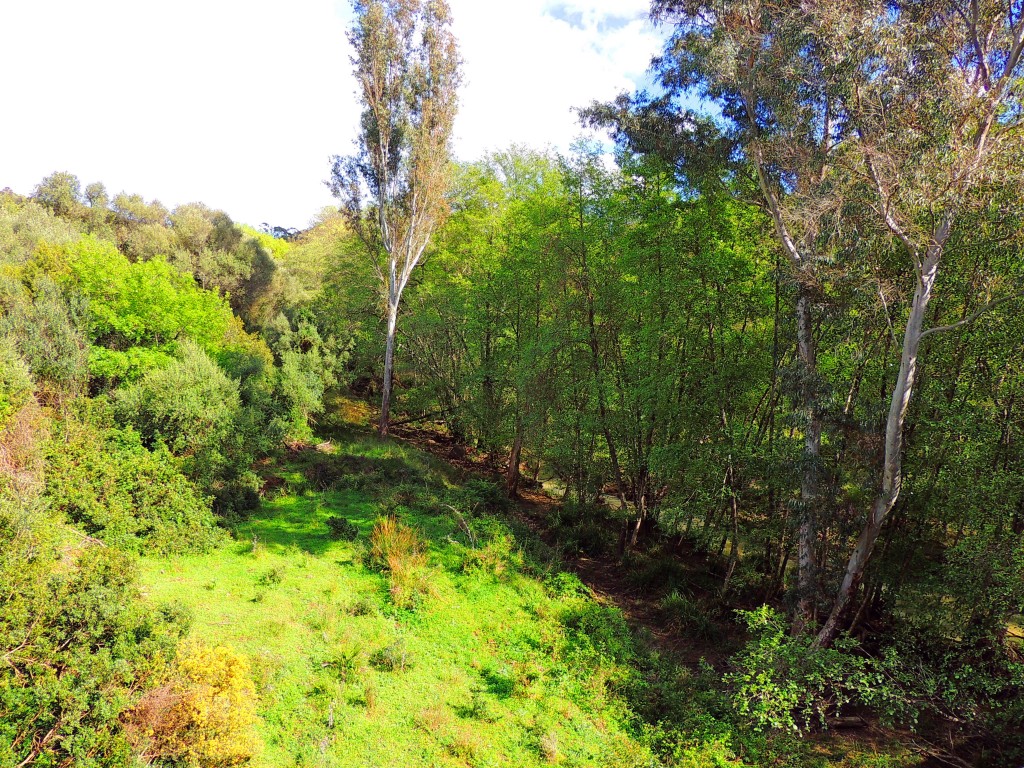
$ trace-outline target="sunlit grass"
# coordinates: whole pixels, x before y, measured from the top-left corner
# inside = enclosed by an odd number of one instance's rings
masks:
[[[617,609],[595,602],[574,576],[553,572],[551,563],[523,556],[506,527],[491,516],[472,517],[476,503],[463,500],[463,522],[450,513],[447,503],[459,504],[459,477],[453,469],[407,446],[337,430],[329,452],[309,450],[290,455],[275,467],[277,497],[267,499],[257,514],[233,531],[233,539],[209,555],[144,559],[141,576],[148,600],[155,604],[177,603],[193,615],[192,634],[212,645],[224,644],[252,658],[265,751],[251,764],[256,768],[295,766],[644,766],[671,765],[692,768],[751,765],[894,766],[905,764],[893,754],[792,742],[778,744],[736,737],[716,681],[662,660],[629,630]],[[397,606],[389,567],[371,564],[371,531],[382,514],[394,515],[422,541],[430,587],[406,608]],[[343,516],[359,532],[354,541],[333,539],[327,519]],[[468,518],[480,548],[473,550],[462,526]]]
[[[548,595],[539,581],[514,570],[500,579],[483,572],[464,573],[460,566],[465,551],[455,522],[437,513],[403,507],[403,520],[427,537],[432,592],[414,612],[394,607],[385,577],[365,564],[369,533],[380,512],[371,492],[300,490],[266,502],[258,514],[235,531],[235,540],[208,555],[145,560],[142,579],[150,602],[183,604],[194,616],[193,633],[210,643],[228,645],[251,656],[259,693],[265,751],[255,766],[333,766],[538,765],[559,762],[576,765],[611,765],[615,754],[650,755],[629,733],[627,709],[600,683],[591,690],[587,680],[573,679],[558,654],[564,652],[566,630],[559,621],[564,602]],[[349,452],[377,459],[404,458],[408,449],[371,441],[342,448]],[[332,541],[325,520],[332,515],[344,516],[359,528],[355,542]],[[301,489],[304,456],[287,466],[285,488]],[[422,469],[429,460],[415,457]]]

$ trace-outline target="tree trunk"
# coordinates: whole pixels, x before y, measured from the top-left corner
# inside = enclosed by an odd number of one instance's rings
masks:
[[[905,330],[900,368],[892,395],[886,426],[881,485],[856,546],[849,559],[844,576],[829,616],[818,635],[816,643],[827,646],[834,640],[859,586],[882,528],[900,494],[902,478],[902,458],[903,426],[912,395],[918,355],[927,307],[931,297],[941,252],[939,246],[933,246],[921,267],[911,310]]]
[[[387,332],[382,401],[381,412],[378,427],[379,436],[384,437],[388,435],[390,423],[390,409],[393,379],[393,363],[397,324],[397,303],[388,303]]]
[[[521,423],[517,423],[515,437],[509,460],[506,478],[506,495],[510,498],[514,499],[517,493],[520,479],[520,466],[521,454],[523,443],[523,429]]]
[[[817,400],[817,385],[816,346],[814,338],[810,296],[807,288],[801,286],[797,303],[797,325],[798,353],[802,369],[800,395],[805,419],[804,452],[801,480],[801,499],[798,538],[798,596],[793,635],[802,633],[814,619],[816,604],[816,560],[814,554],[817,537],[817,520],[819,500],[819,477],[822,427]]]

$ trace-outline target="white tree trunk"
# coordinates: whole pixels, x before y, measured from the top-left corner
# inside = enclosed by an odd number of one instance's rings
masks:
[[[933,247],[921,267],[912,306],[905,329],[900,368],[892,395],[886,426],[881,484],[865,525],[847,565],[843,579],[829,616],[818,635],[817,642],[822,645],[829,645],[838,633],[843,619],[855,595],[882,528],[901,492],[903,429],[912,395],[920,343],[923,336],[926,311],[932,294],[941,251],[939,247]]]
[[[386,345],[382,401],[381,411],[378,428],[378,434],[382,437],[388,435],[393,376],[393,365],[397,325],[398,305],[397,301],[388,301]]]

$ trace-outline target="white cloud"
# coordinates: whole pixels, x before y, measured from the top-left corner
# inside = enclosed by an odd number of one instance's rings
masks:
[[[51,0],[47,2],[6,2],[0,13],[0,65],[4,72],[4,118],[0,126],[0,184],[25,193],[53,170],[69,170],[86,183],[101,179],[113,193],[123,190],[158,198],[168,206],[199,199],[247,222],[302,226],[331,199],[321,181],[327,176],[329,155],[350,151],[358,117],[344,28],[351,13],[345,0],[178,0],[171,4],[121,0]],[[645,20],[646,0],[519,0],[515,3],[450,0],[466,67],[455,150],[463,160],[516,143],[565,149],[581,131],[571,109],[634,87],[661,41]]]

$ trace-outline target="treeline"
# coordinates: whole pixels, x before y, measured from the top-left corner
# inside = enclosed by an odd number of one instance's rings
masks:
[[[402,406],[411,414],[441,414],[450,429],[505,472],[507,491],[539,479],[565,493],[563,541],[588,551],[619,551],[624,578],[641,563],[697,549],[716,563],[718,604],[742,608],[767,603],[799,619],[801,602],[810,606],[807,622],[824,621],[861,531],[882,466],[886,420],[899,361],[900,327],[910,308],[913,287],[896,256],[822,263],[812,292],[817,369],[811,382],[801,364],[799,329],[792,310],[809,291],[779,253],[769,215],[749,201],[741,179],[701,188],[688,183],[657,157],[624,152],[617,170],[586,150],[564,159],[514,149],[460,169],[454,186],[452,214],[408,299],[398,371]],[[1010,302],[973,317],[986,303],[981,287],[1021,284],[1020,244],[976,236],[1006,225],[980,215],[952,234],[945,290],[931,301],[929,323],[941,327],[970,317],[973,322],[925,339],[916,393],[904,426],[903,488],[842,627],[864,641],[857,652],[891,660],[879,674],[889,714],[905,721],[931,712],[961,723],[965,732],[1003,739],[1021,724],[1018,619],[1024,603],[1024,467],[1021,450],[1024,320]],[[776,638],[793,657],[771,656],[773,682],[796,678],[814,635]],[[801,528],[810,514],[814,521],[812,582],[797,580]],[[807,453],[807,393],[813,392],[817,455]],[[664,577],[643,585],[656,598],[678,585]],[[813,510],[801,494],[810,473],[817,487]],[[837,668],[835,686],[842,688],[845,673]],[[761,616],[760,631],[777,624]]]

